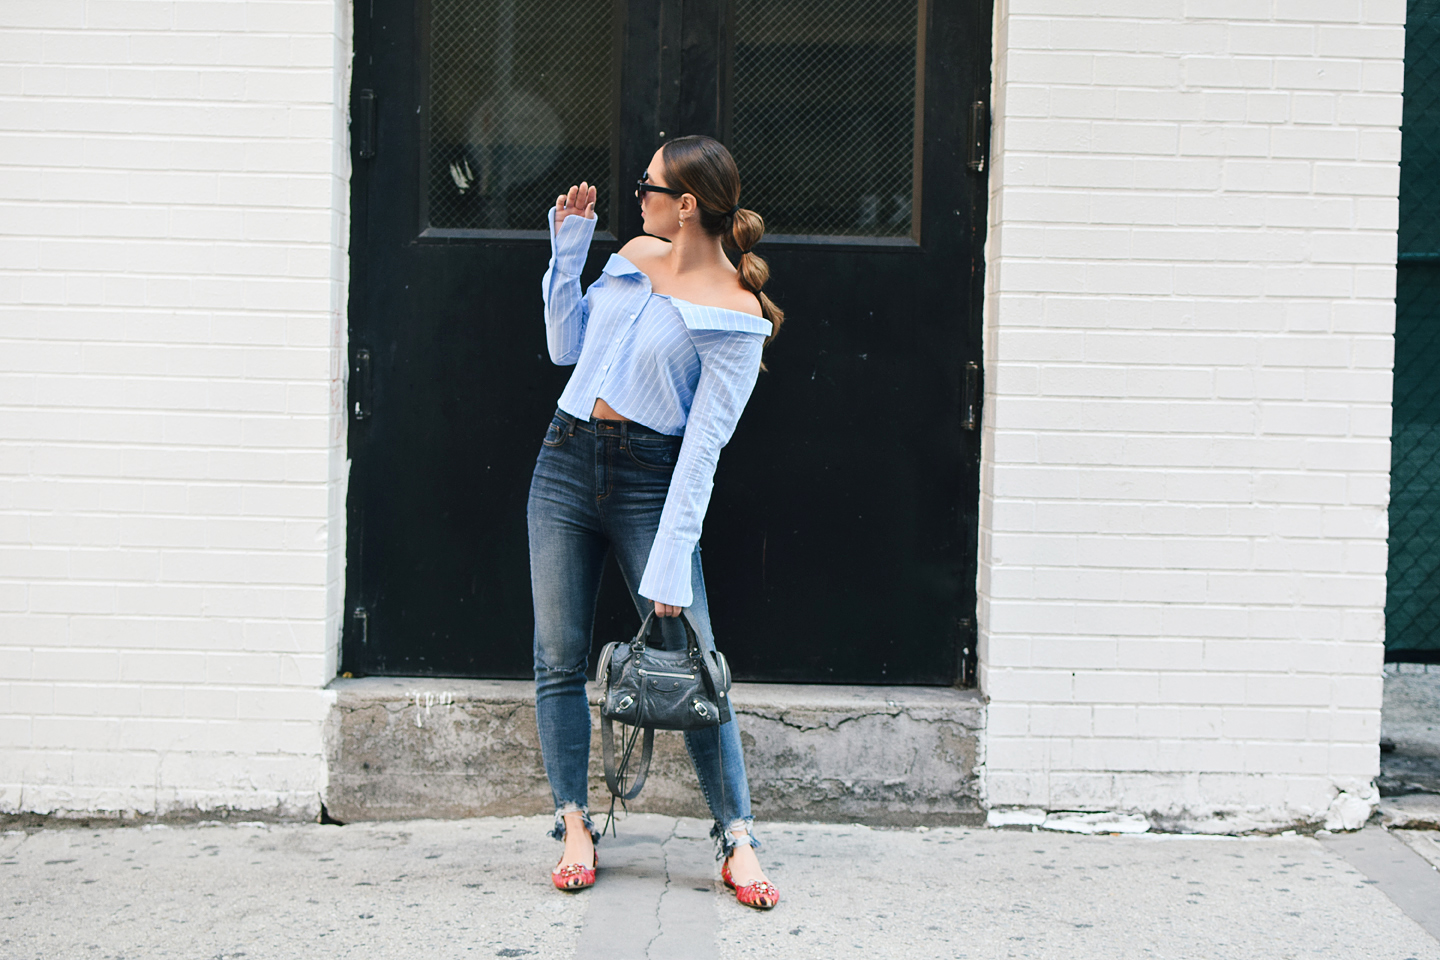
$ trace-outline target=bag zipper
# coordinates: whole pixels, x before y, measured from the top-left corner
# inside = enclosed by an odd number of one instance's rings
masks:
[[[641,667],[637,671],[640,676],[652,676],[672,678],[692,680],[695,678],[695,674],[687,674],[664,672],[647,670]]]

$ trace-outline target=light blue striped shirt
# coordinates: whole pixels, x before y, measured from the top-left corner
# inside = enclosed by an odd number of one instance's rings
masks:
[[[597,398],[603,398],[620,415],[666,435],[684,435],[659,525],[638,592],[651,600],[687,608],[692,602],[691,576],[692,558],[709,501],[720,450],[729,441],[757,380],[764,338],[773,330],[768,320],[738,311],[698,305],[652,292],[649,278],[626,258],[612,254],[600,277],[582,294],[579,277],[597,221],[580,216],[568,216],[556,233],[553,208],[550,213],[551,261],[542,282],[548,347],[553,363],[576,367],[557,405],[567,413],[588,422]]]

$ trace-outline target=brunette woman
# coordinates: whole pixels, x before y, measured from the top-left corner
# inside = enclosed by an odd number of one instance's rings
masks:
[[[769,270],[752,249],[763,233],[762,217],[739,207],[740,177],[726,147],[711,138],[686,136],[658,149],[636,187],[646,231],[609,258],[601,276],[582,294],[579,277],[595,226],[595,189],[584,182],[558,197],[550,216],[552,259],[542,282],[549,353],[556,365],[576,365],[543,441],[527,502],[535,628],[536,722],[556,809],[554,836],[566,845],[551,879],[563,891],[583,890],[595,881],[597,833],[588,812],[587,788],[591,717],[584,684],[603,559],[613,550],[639,613],[656,612],[667,649],[683,649],[682,609],[707,637],[711,628],[698,545],[720,449],[729,441],[761,370],[761,349],[779,330],[784,314],[761,292]],[[686,743],[711,812],[725,881],[744,904],[769,910],[779,897],[759,866],[740,734],[734,717],[720,729],[686,733]],[[726,257],[725,246],[738,252],[738,267]]]

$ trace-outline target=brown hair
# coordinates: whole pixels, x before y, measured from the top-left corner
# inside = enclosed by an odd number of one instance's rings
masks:
[[[768,263],[751,250],[764,234],[764,220],[758,213],[738,206],[741,184],[735,161],[726,147],[712,138],[703,136],[687,136],[670,140],[663,145],[661,153],[668,184],[695,197],[700,214],[701,227],[709,234],[720,236],[724,245],[740,253],[737,269],[741,284],[757,296],[764,318],[772,323],[772,335],[764,342],[769,343],[779,332],[785,314],[761,290],[769,278]]]

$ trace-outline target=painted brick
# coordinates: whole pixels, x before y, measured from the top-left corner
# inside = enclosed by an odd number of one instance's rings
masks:
[[[330,335],[345,268],[345,154],[330,139],[345,128],[343,94],[348,40],[333,0],[164,4],[117,0],[61,1],[7,9],[0,82],[5,118],[0,136],[0,261],[17,274],[0,276],[6,344],[0,388],[9,427],[0,462],[8,492],[0,539],[0,609],[18,618],[0,657],[6,673],[5,708],[46,722],[27,721],[24,796],[88,809],[196,804],[312,808],[321,759],[320,722],[338,622],[343,498],[329,495],[336,437],[330,396],[343,345]],[[276,730],[249,741],[238,718],[236,684],[273,689],[266,719]],[[0,767],[11,770],[19,735],[8,721],[0,738]],[[295,757],[291,767],[264,767],[260,746]]]
[[[1314,189],[1316,193],[1343,195],[1355,197],[1379,197],[1389,201],[1398,196],[1399,172],[1397,164],[1341,164],[1318,162],[1314,166]]]
[[[233,689],[218,688],[212,685],[201,687],[189,687],[179,688],[174,691],[180,695],[180,714],[188,718],[210,720],[238,720],[238,692]]]
[[[1022,705],[1007,705],[996,711],[987,709],[986,720],[987,735],[1001,737],[1026,735],[1029,729],[1029,708]]]
[[[1319,30],[1318,53],[1324,57],[1352,57],[1389,61],[1402,60],[1404,55],[1405,31],[1400,25],[1367,27],[1347,26],[1322,26]]]
[[[115,749],[121,746],[121,721],[113,718],[94,718],[43,716],[35,716],[31,725],[31,747],[41,750],[60,750],[71,749],[77,744],[83,744],[93,749]]]
[[[1024,122],[1015,141],[999,91],[996,142],[1028,151],[1024,173],[1002,160],[993,167],[987,314],[987,477],[981,514],[987,555],[1005,576],[981,576],[982,649],[1008,666],[981,672],[993,708],[1010,719],[987,746],[986,791],[992,802],[1154,810],[1251,806],[1283,811],[1328,805],[1327,783],[1374,775],[1374,755],[1332,747],[1373,739],[1383,602],[1397,143],[1404,4],[1395,0],[1195,0],[1136,14],[1033,0],[999,6],[998,23],[1010,27],[1022,6],[1032,16],[998,48],[1000,87],[1024,85]],[[1201,775],[1180,793],[1165,777]]]

